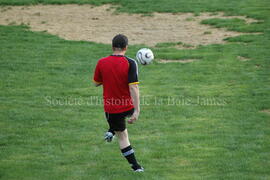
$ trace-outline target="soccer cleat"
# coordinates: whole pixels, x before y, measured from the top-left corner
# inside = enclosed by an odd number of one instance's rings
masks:
[[[104,140],[108,142],[111,142],[114,136],[113,133],[109,132],[106,132],[104,136]]]
[[[144,168],[139,165],[135,166],[132,166],[133,171],[136,172],[144,172]]]
[[[144,168],[142,166],[140,169],[134,170],[134,172],[144,172]]]

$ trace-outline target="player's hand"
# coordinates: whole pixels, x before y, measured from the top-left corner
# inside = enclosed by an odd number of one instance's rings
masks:
[[[133,124],[138,118],[139,116],[139,112],[135,110],[134,112],[128,121],[129,124]]]

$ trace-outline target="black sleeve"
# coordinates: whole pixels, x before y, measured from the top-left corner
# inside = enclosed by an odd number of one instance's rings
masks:
[[[130,58],[127,58],[127,59],[129,63],[128,79],[128,83],[131,84],[137,84],[139,83],[138,78],[138,67],[136,61]]]

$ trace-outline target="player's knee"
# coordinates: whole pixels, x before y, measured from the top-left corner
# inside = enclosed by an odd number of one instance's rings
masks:
[[[119,139],[124,139],[128,138],[127,131],[116,131],[116,133]]]

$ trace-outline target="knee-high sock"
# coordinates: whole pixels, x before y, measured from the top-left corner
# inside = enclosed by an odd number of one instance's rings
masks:
[[[121,151],[123,155],[132,166],[132,167],[137,168],[139,168],[139,164],[137,163],[136,158],[134,152],[134,151],[131,146],[130,144],[128,147],[121,149]]]

